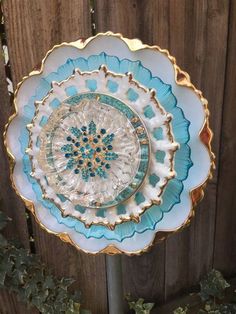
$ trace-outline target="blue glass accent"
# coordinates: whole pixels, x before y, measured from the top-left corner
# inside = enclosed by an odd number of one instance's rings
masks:
[[[176,151],[175,158],[175,170],[177,174],[178,179],[180,180],[184,180],[187,178],[189,169],[193,164],[192,160],[191,159],[191,151],[189,146],[184,144],[181,144],[179,149]]]
[[[61,151],[66,152],[72,152],[73,150],[73,145],[71,144],[65,144],[67,145],[63,145],[61,148]]]
[[[150,119],[154,117],[155,116],[155,112],[154,114],[152,107],[149,105],[147,105],[144,109],[144,113],[145,117],[149,118]]]
[[[71,127],[70,130],[73,135],[78,139],[81,139],[79,138],[83,135],[82,134],[81,130],[76,127]]]
[[[97,96],[99,96],[101,102],[109,105],[115,108],[124,114],[129,120],[136,116],[135,115],[135,114],[131,109],[118,99],[104,94],[96,93],[83,93],[85,94],[80,94],[72,97],[66,100],[66,104],[67,103],[71,105],[77,104],[83,99],[96,99]],[[106,130],[104,128],[102,132],[105,132],[104,134],[106,133]]]
[[[96,123],[95,125],[94,121],[91,121],[89,124],[89,128],[88,126],[89,130],[89,134],[91,134],[95,135],[97,130],[96,127]]]
[[[36,142],[36,145],[39,149],[41,142],[39,137],[38,135]]]
[[[97,127],[94,121],[90,121],[88,126],[83,125],[80,129],[77,127],[71,127],[70,129],[71,135],[66,137],[64,141],[71,142],[70,144],[65,144],[61,146],[61,151],[67,153],[63,156],[68,159],[65,169],[71,169],[75,168],[74,171],[75,174],[80,174],[84,181],[88,182],[90,177],[94,177],[97,175],[104,179],[108,177],[106,170],[110,169],[110,165],[104,163],[108,160],[116,160],[119,155],[111,151],[113,147],[110,143],[112,143],[114,139],[115,135],[112,133],[105,134],[108,132],[104,129],[97,130]],[[101,152],[101,147],[105,148],[105,150],[110,150],[110,152],[99,154]],[[102,134],[98,140],[98,132]],[[95,150],[98,154],[94,155]],[[94,143],[89,142],[90,140]],[[50,144],[49,146],[51,151]]]
[[[155,157],[158,162],[163,163],[164,163],[165,153],[164,151],[157,150],[155,154]]]
[[[138,117],[132,110],[119,100],[111,96],[98,93],[82,93],[84,94],[79,94],[66,100],[68,104],[72,105],[80,103],[84,99],[95,99],[99,98],[101,102],[109,105],[119,110],[126,115],[129,120],[133,117]],[[149,151],[149,145],[141,145],[141,160],[139,168],[137,174],[136,174],[133,182],[138,186],[141,184],[147,170],[148,165]],[[107,161],[113,160],[117,158],[117,155],[113,152],[108,151],[112,149],[112,145],[109,144],[113,141],[114,134],[105,134],[107,133],[106,129],[100,129],[101,136],[105,136],[102,140],[104,144],[104,147],[99,149],[106,150],[106,146],[108,150],[105,154]],[[114,202],[108,204],[104,204],[101,206],[107,206],[116,205],[117,202],[121,202],[128,198],[130,194],[132,194],[135,188],[130,186],[125,189],[115,198]],[[135,128],[141,125],[141,122],[139,118],[139,122],[132,126],[136,127]],[[147,138],[147,134],[143,134],[143,136],[139,136],[140,141],[143,138]],[[81,130],[87,130],[87,126],[83,126]],[[82,158],[87,158],[87,154],[82,154]],[[103,173],[99,172],[101,177],[103,176]],[[97,139],[99,136],[97,134]]]
[[[55,109],[59,107],[61,103],[57,98],[55,98],[49,103],[51,104],[49,104],[52,109]]]
[[[108,88],[110,92],[115,93],[118,89],[118,83],[116,83],[116,82],[112,80],[108,80],[107,85]]]
[[[68,199],[63,195],[61,194],[57,194],[57,195],[59,198],[61,202],[64,202]]]
[[[137,192],[135,195],[135,200],[137,205],[138,205],[145,201],[145,198],[141,192]]]
[[[164,139],[163,138],[163,130],[160,126],[159,128],[155,128],[153,134],[154,137],[158,140]]]
[[[42,116],[41,120],[40,121],[39,125],[42,127],[47,123],[48,119],[46,116]]]
[[[171,112],[173,116],[172,122],[172,126],[175,136],[175,140],[180,143],[187,143],[189,140],[189,133],[188,131],[190,123],[189,121],[183,118],[183,113],[181,109],[177,107],[175,107]]]
[[[156,174],[151,174],[149,177],[149,183],[154,187],[155,187],[157,183],[158,183],[160,179],[159,178]]]
[[[66,169],[73,169],[75,164],[75,163],[74,159],[69,159],[68,163],[67,161]]]
[[[97,217],[101,217],[105,218],[105,209],[99,209],[98,211],[97,209],[96,215]]]
[[[68,97],[76,95],[78,92],[77,88],[74,86],[70,86],[66,88],[65,87],[66,94]]]
[[[126,206],[123,204],[119,204],[117,207],[117,212],[119,215],[127,213],[126,212]]]
[[[76,204],[75,209],[78,211],[82,214],[84,214],[86,209],[86,208],[83,207],[79,205],[77,205]]]
[[[24,113],[19,140],[23,156],[23,170],[31,184],[37,198],[51,213],[59,222],[70,228],[74,228],[77,232],[82,233],[87,238],[93,237],[98,239],[103,237],[112,240],[121,241],[128,237],[132,237],[136,232],[141,233],[147,230],[154,230],[155,226],[163,218],[163,213],[171,210],[174,205],[180,201],[180,197],[183,187],[182,179],[187,177],[189,169],[193,163],[190,162],[190,150],[187,143],[189,140],[189,122],[185,118],[182,110],[177,106],[177,102],[170,85],[166,84],[158,77],[152,77],[151,72],[143,67],[140,61],[131,61],[127,59],[120,60],[116,57],[106,55],[104,52],[96,56],[90,56],[87,60],[81,57],[73,60],[69,58],[66,63],[58,68],[56,72],[52,72],[46,77],[41,78],[35,94],[24,107]],[[91,71],[99,68],[104,63],[111,71],[116,69],[118,73],[123,73],[132,72],[135,80],[142,84],[147,88],[154,88],[157,92],[157,96],[158,100],[165,109],[173,115],[172,126],[175,138],[178,142],[182,143],[185,148],[182,149],[178,158],[175,162],[179,162],[177,176],[175,179],[170,180],[163,195],[163,202],[160,206],[155,205],[148,209],[141,217],[141,222],[137,224],[133,222],[127,222],[117,226],[113,232],[105,227],[94,225],[89,229],[85,228],[84,224],[77,219],[70,217],[62,217],[59,209],[51,202],[42,198],[42,191],[37,181],[30,176],[31,170],[31,163],[29,157],[25,152],[29,139],[29,134],[26,129],[26,125],[31,122],[35,112],[34,102],[42,100],[51,88],[51,81],[62,81],[72,74],[74,69],[78,68],[82,71]],[[181,161],[186,164],[184,176],[182,173],[184,166],[181,170]],[[189,149],[189,155],[186,154]]]
[[[129,88],[129,90],[127,92],[127,96],[130,101],[136,101],[138,99],[139,95],[131,88]]]
[[[86,85],[87,87],[91,92],[95,92],[97,88],[97,81],[94,79],[89,79],[87,80],[86,81]]]

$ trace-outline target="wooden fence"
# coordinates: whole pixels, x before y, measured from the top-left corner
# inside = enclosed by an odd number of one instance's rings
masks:
[[[215,176],[208,186],[205,197],[198,209],[190,227],[170,237],[147,253],[139,257],[122,257],[124,295],[130,293],[134,298],[139,297],[161,304],[186,291],[197,283],[200,277],[213,267],[220,269],[227,277],[236,274],[236,137],[235,133],[236,123],[236,67],[235,63],[236,49],[236,0],[93,0],[2,0],[2,6],[13,82],[14,86],[25,75],[38,65],[45,54],[53,45],[66,41],[71,41],[109,30],[122,33],[126,37],[137,37],[147,44],[156,44],[168,49],[177,59],[178,65],[189,73],[194,84],[201,89],[208,100],[211,113],[211,126],[214,132],[213,148],[217,158]],[[29,230],[24,207],[10,187],[7,157],[1,144],[0,198],[4,200],[4,209],[13,220],[7,228],[7,236],[18,238],[26,247],[30,247],[29,237],[33,231],[35,251],[57,276],[69,276],[76,279],[75,287],[82,291],[84,307],[90,309],[93,314],[108,314],[106,267],[106,257],[102,255],[94,257],[81,253],[52,235],[45,233],[32,218],[32,230]],[[25,306],[18,301],[14,295],[4,291],[0,295],[0,313],[17,314],[38,313],[35,309],[27,310]],[[3,62],[1,57],[0,72],[0,101],[1,105],[0,120],[1,132],[12,109],[8,95]]]

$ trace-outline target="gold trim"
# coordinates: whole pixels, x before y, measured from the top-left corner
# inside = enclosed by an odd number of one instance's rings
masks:
[[[109,31],[105,33],[99,33],[95,36],[89,38],[84,41],[81,39],[75,42],[69,43],[64,43],[55,46],[50,50],[48,52],[42,61],[40,69],[32,71],[29,75],[24,77],[20,83],[18,83],[14,96],[14,104],[15,112],[10,117],[7,123],[3,134],[4,142],[10,163],[10,178],[14,189],[17,195],[19,195],[25,204],[33,214],[36,220],[44,230],[52,234],[56,235],[62,240],[73,245],[78,249],[87,253],[94,254],[104,253],[113,255],[114,254],[139,255],[149,250],[153,246],[155,242],[162,241],[169,235],[181,230],[188,225],[195,212],[195,206],[203,198],[205,185],[212,176],[212,172],[215,166],[214,162],[215,158],[211,148],[211,143],[213,134],[209,126],[209,117],[208,102],[202,95],[201,91],[197,90],[191,82],[190,77],[187,73],[183,71],[177,66],[175,58],[171,56],[168,50],[162,49],[158,46],[151,46],[143,44],[139,39],[129,39],[125,38],[119,33],[115,34]],[[6,138],[6,133],[11,122],[17,115],[18,111],[16,103],[16,97],[20,87],[27,78],[41,74],[43,71],[44,64],[48,56],[57,48],[71,46],[81,50],[85,48],[90,42],[100,36],[110,36],[118,38],[124,42],[125,42],[130,51],[137,51],[145,49],[149,49],[163,53],[171,62],[175,71],[175,81],[177,85],[191,88],[199,98],[203,105],[205,112],[205,120],[199,135],[200,139],[207,148],[209,154],[211,165],[207,178],[204,182],[190,191],[190,195],[192,202],[192,207],[189,215],[185,222],[179,227],[174,230],[157,232],[153,237],[153,239],[149,245],[143,249],[135,252],[124,252],[118,249],[113,245],[109,245],[101,251],[94,253],[88,252],[82,249],[71,240],[70,236],[66,233],[58,233],[48,230],[38,219],[35,213],[34,203],[20,195],[15,186],[13,179],[13,172],[15,164],[15,159],[8,146]]]
[[[106,77],[108,76],[121,78],[128,77],[131,85],[135,85],[139,89],[150,95],[150,100],[151,98],[154,104],[159,110],[161,115],[165,115],[165,122],[162,124],[166,126],[167,137],[170,143],[175,145],[172,149],[168,160],[170,163],[168,176],[165,177],[165,182],[159,186],[160,191],[157,195],[158,198],[163,194],[164,190],[170,179],[171,179],[175,176],[174,167],[174,157],[175,153],[178,148],[179,144],[174,141],[174,137],[172,133],[172,128],[170,122],[172,118],[163,108],[159,102],[155,97],[156,93],[154,90],[149,90],[139,83],[134,79],[132,74],[128,72],[128,75],[119,74],[109,71],[106,66],[102,65],[100,69],[89,72],[85,71],[83,72],[77,69],[66,79],[58,83],[56,82],[52,82],[52,87],[46,96],[40,101],[35,103],[36,110],[33,118],[30,124],[26,125],[30,135],[28,147],[26,150],[26,154],[32,147],[32,133],[31,129],[35,124],[35,120],[37,115],[39,111],[38,105],[40,104],[44,105],[44,103],[52,94],[54,85],[61,87],[61,86],[67,82],[72,78],[74,78],[76,73],[82,76],[85,75],[90,75],[94,73],[99,73],[99,70],[103,71]],[[136,223],[139,223],[141,215],[148,209],[155,204],[158,205],[160,204],[161,200],[155,199],[150,199],[149,204],[142,207],[139,214],[135,215],[130,213],[129,218],[120,217],[120,221],[113,223],[98,222],[86,223],[86,218],[80,217],[76,217],[71,214],[65,214],[65,212],[58,203],[47,197],[46,196],[46,192],[39,179],[37,177],[36,179],[41,188],[43,192],[43,198],[51,201],[55,203],[61,212],[63,217],[72,217],[79,220],[85,224],[86,228],[90,228],[92,224],[93,225],[101,225],[106,227],[112,230],[114,230],[116,226],[124,222],[132,221]],[[145,175],[137,189],[133,191],[131,195],[126,199],[122,202],[128,201],[143,185],[149,170],[150,163],[151,147],[150,142],[149,135],[140,114],[135,111],[129,104],[125,103],[128,108],[136,114],[138,119],[142,122],[142,125],[136,128],[136,133],[139,134],[146,132],[147,136],[147,139],[141,140],[138,142],[142,145],[148,145],[149,149],[148,154],[149,152],[148,166],[146,170]],[[33,156],[29,155],[31,161],[32,167],[32,172],[31,176],[35,178],[34,174],[35,170],[32,163],[32,157]],[[62,102],[66,104],[71,97],[69,97]],[[114,97],[105,93],[100,93],[100,94],[109,96]],[[116,97],[115,98],[124,103],[124,101]],[[87,93],[85,91],[79,95]],[[132,119],[136,121],[136,117]],[[114,207],[118,205],[109,206]],[[91,208],[94,209],[100,209],[98,208]]]

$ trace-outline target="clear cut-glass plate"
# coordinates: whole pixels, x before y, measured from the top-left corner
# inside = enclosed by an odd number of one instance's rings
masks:
[[[212,134],[209,128],[207,102],[202,95],[191,83],[188,75],[181,71],[167,51],[155,46],[143,45],[138,39],[130,40],[124,38],[119,34],[109,32],[81,41],[55,46],[46,56],[39,71],[34,71],[19,84],[15,94],[16,113],[10,119],[6,128],[5,141],[9,156],[13,162],[12,173],[13,185],[42,227],[85,252],[94,253],[103,252],[112,254],[116,253],[137,254],[146,251],[160,231],[168,233],[178,230],[186,224],[193,215],[193,208],[202,196],[204,185],[210,176],[214,161],[210,145]]]

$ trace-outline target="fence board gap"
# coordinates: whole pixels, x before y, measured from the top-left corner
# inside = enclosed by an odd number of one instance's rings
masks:
[[[3,232],[7,239],[18,239],[24,247],[29,248],[29,236],[27,230],[26,217],[23,203],[17,197],[11,186],[9,170],[9,163],[7,159],[6,152],[3,142],[3,138],[1,135],[0,140],[1,173],[0,190],[0,194],[1,206],[0,210],[7,214],[12,220],[6,227]],[[2,57],[0,59],[0,93],[2,101],[1,105],[0,126],[0,132],[2,136],[4,128],[6,122],[13,109],[10,102],[7,85],[2,46],[0,42],[0,49]],[[29,311],[25,304],[19,302],[16,295],[4,289],[0,291],[0,314],[16,314],[20,313],[29,314],[35,314],[39,312],[33,309]]]
[[[227,28],[229,7],[228,2],[216,1],[183,1],[183,6],[174,1],[169,4],[171,20],[172,20],[170,32],[170,47],[171,53],[178,56],[177,63],[190,74],[193,82],[198,88],[202,90],[204,95],[209,100],[209,108],[211,112],[211,125],[214,131],[213,149],[218,157],[221,127],[221,120],[223,96],[223,88],[218,88],[219,82],[219,76],[223,86],[226,58]],[[216,193],[216,188],[218,172],[218,162],[213,181],[208,185],[206,196],[197,210],[196,218],[192,222],[192,226],[181,235],[176,235],[180,239],[168,239],[166,246],[166,273],[165,298],[168,299],[179,292],[196,284],[204,273],[212,267],[213,258],[215,223]],[[178,41],[176,38],[176,28],[178,32]],[[173,257],[177,261],[173,266]],[[184,16],[182,10],[182,6],[184,9]],[[214,34],[218,34],[216,39]]]
[[[54,45],[63,42],[67,42],[74,41],[79,38],[86,38],[91,36],[91,22],[90,5],[89,0],[83,1],[72,0],[64,1],[60,1],[54,0],[50,1],[44,0],[38,1],[20,0],[22,1],[6,0],[3,3],[3,9],[6,23],[6,27],[12,70],[14,86],[23,76],[28,74],[32,69],[38,66],[48,50]],[[91,310],[93,314],[99,313],[107,313],[106,275],[105,264],[105,256],[100,256],[92,257],[80,252],[62,242],[54,236],[50,235],[43,231],[33,219],[32,221],[36,251],[44,262],[52,269],[54,274],[58,276],[74,277],[77,281],[73,288],[78,289],[82,292],[83,306]]]
[[[168,24],[165,18],[161,18],[162,14],[166,15],[168,6],[166,1],[127,1],[123,0],[119,1],[111,0],[107,1],[95,1],[95,20],[97,32],[104,32],[110,30],[114,32],[118,32],[129,38],[133,38],[137,37],[143,40],[144,43],[153,44],[153,32],[159,31],[159,34],[165,33]],[[164,302],[164,297],[163,292],[164,288],[165,266],[165,249],[164,244],[159,244],[157,247],[153,248],[151,252],[139,257],[122,257],[122,264],[124,289],[124,295],[130,293],[133,298],[137,298],[142,297],[150,301]],[[153,23],[157,20],[155,19],[153,13],[159,11],[160,23],[157,30],[153,28]],[[162,36],[162,42],[164,42],[164,38]],[[127,301],[126,303],[126,312],[127,310]]]
[[[230,276],[236,273],[235,267],[236,263],[236,215],[235,211],[236,201],[236,190],[235,179],[236,173],[234,164],[235,164],[236,139],[235,134],[236,115],[235,102],[236,92],[235,88],[236,72],[236,68],[234,60],[236,52],[236,40],[235,36],[236,30],[236,5],[235,1],[231,1],[230,10],[229,25],[228,48],[224,99],[223,116],[223,123],[221,139],[221,149],[219,157],[220,166],[219,173],[219,178],[217,200],[217,210],[216,229],[215,240],[214,263],[214,267],[222,271],[225,275]]]

